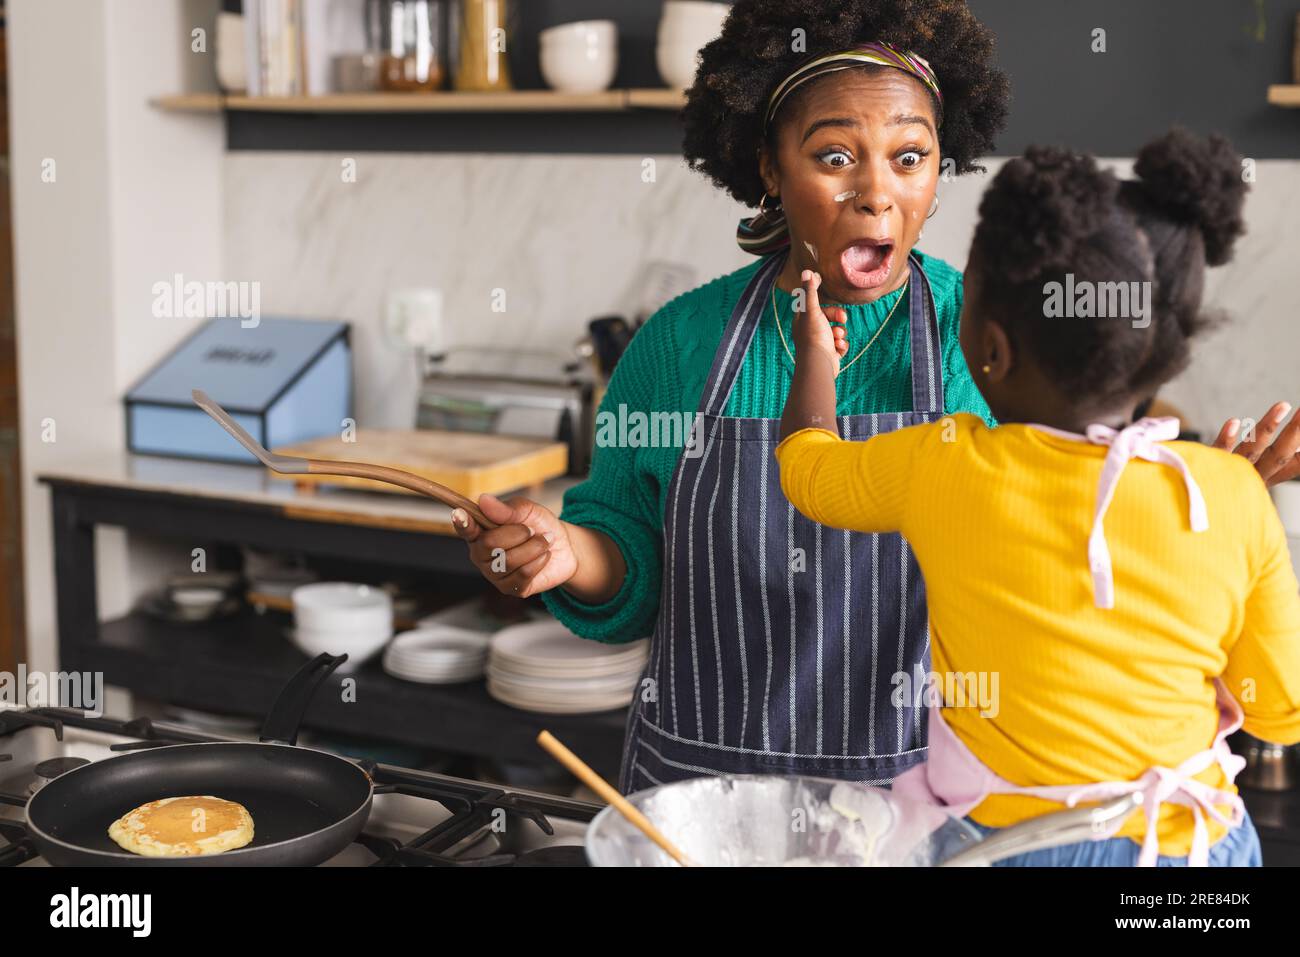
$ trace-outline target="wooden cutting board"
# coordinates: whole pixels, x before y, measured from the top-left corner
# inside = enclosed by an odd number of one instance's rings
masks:
[[[553,478],[564,475],[568,468],[568,447],[553,441],[507,437],[490,434],[428,430],[357,430],[354,442],[345,442],[337,435],[273,449],[276,453],[320,460],[361,462],[404,470],[444,485],[474,500],[483,493],[498,494],[519,489],[532,489]],[[300,491],[309,492],[322,485],[378,490],[411,495],[417,494],[402,488],[366,479],[320,475],[283,475],[271,473],[276,478],[294,482]]]

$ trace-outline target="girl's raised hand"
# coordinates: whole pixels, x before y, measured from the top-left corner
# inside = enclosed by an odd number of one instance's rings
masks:
[[[802,309],[798,295],[795,301],[794,332],[796,359],[811,355],[824,355],[833,376],[837,376],[840,368],[840,358],[847,353],[848,346],[845,325],[846,317],[843,309],[836,307],[822,308],[819,298],[819,291],[822,280],[820,274],[810,270],[804,270],[801,276],[802,284]]]

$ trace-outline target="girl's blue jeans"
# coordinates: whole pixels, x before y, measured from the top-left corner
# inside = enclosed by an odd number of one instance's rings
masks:
[[[1098,841],[1090,841],[1029,852],[999,862],[994,866],[1067,867],[1131,867],[1137,865],[1141,845],[1125,836]],[[1262,854],[1258,835],[1250,818],[1247,814],[1241,825],[1230,830],[1209,849],[1209,865],[1213,867],[1257,867],[1262,865]],[[1160,855],[1157,860],[1157,867],[1185,867],[1188,863],[1188,857],[1171,857]],[[997,832],[999,828],[987,827],[967,818],[968,822],[986,836]]]

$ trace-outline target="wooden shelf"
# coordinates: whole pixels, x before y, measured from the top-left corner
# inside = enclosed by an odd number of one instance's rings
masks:
[[[1292,84],[1288,85],[1273,85],[1268,88],[1268,103],[1278,106],[1293,108],[1300,108],[1300,84]]]
[[[215,113],[223,111],[225,97],[218,93],[197,93],[158,97],[149,101],[151,106],[157,109],[176,112]]]
[[[632,89],[626,90],[627,102],[628,107],[636,109],[657,109],[679,111],[686,105],[685,90],[665,88],[663,89]]]
[[[546,90],[523,90],[492,92],[383,93],[336,94],[314,97],[250,97],[241,95],[187,94],[154,98],[150,103],[157,109],[175,112],[212,113],[225,111],[330,114],[468,112],[618,112],[635,109],[680,110],[685,102],[684,91],[668,89],[635,89],[631,90],[613,90],[592,94],[569,94]]]

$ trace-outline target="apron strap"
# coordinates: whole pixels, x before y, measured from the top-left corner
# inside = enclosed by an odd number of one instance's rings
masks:
[[[945,408],[942,359],[942,343],[932,288],[919,260],[914,251],[909,256],[911,279],[909,293],[913,411],[943,415]]]
[[[783,267],[788,250],[769,256],[754,274],[740,297],[724,332],[721,345],[715,352],[712,366],[701,396],[699,411],[706,416],[720,417],[725,409],[735,380],[739,373],[759,322],[765,314],[775,279]]]

